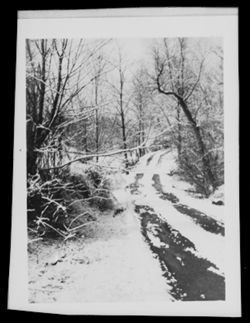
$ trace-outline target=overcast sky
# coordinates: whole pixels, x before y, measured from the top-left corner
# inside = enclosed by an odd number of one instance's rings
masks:
[[[121,39],[121,38],[116,40],[116,41],[123,51],[124,52],[124,56],[130,61],[135,61],[138,63],[142,60],[147,61],[150,57],[150,46],[152,43],[152,39],[145,39],[141,38],[131,39]]]
[[[107,57],[113,64],[118,64],[119,48],[122,55],[123,62],[126,67],[126,75],[130,80],[132,76],[140,67],[140,65],[144,65],[148,67],[153,63],[152,54],[152,49],[155,43],[161,39],[153,38],[120,38],[118,39],[113,39],[110,44],[105,50]],[[215,46],[222,45],[222,42],[220,38],[194,38],[189,40],[189,42],[193,43],[191,47],[195,50],[197,47],[197,53],[201,51],[206,57],[206,64],[209,68],[214,67],[214,63],[219,58],[212,54],[208,54],[210,46]]]

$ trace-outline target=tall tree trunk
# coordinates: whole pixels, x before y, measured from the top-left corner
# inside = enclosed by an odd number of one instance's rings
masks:
[[[177,110],[177,121],[178,125],[177,142],[177,147],[179,160],[180,160],[182,151],[182,136],[181,132],[182,130],[180,118],[180,106],[178,103]]]
[[[143,119],[143,110],[142,103],[140,103],[139,108],[139,133],[140,143],[138,144],[142,144],[144,142],[145,138],[145,133]],[[145,153],[145,149],[143,148],[139,148],[139,156],[142,157]]]
[[[88,147],[87,134],[87,122],[85,119],[83,122],[83,142],[82,140],[83,144],[83,151],[87,152],[88,151]]]
[[[122,135],[123,149],[126,151],[124,151],[125,169],[127,169],[129,165],[128,160],[127,147],[126,128],[124,111],[123,102],[123,91],[124,81],[124,77],[120,64],[119,70],[120,82],[119,101],[120,114],[121,120]]]
[[[124,154],[125,164],[125,168],[128,168],[129,163],[128,162],[127,148],[126,128],[125,122],[125,118],[123,108],[123,95],[122,86],[121,84],[120,101],[120,107],[121,121],[122,131],[123,149],[125,150]]]
[[[37,160],[37,152],[36,152],[31,148],[33,147],[27,147],[27,174],[34,175],[36,174],[37,168],[36,162]]]
[[[187,118],[191,125],[193,130],[196,137],[200,152],[203,166],[203,171],[206,178],[211,186],[212,186],[213,190],[215,189],[215,179],[211,168],[209,155],[206,148],[201,135],[200,129],[196,122],[193,118],[189,109],[186,102],[180,97],[178,97],[178,100]],[[207,192],[208,194],[211,192]]]
[[[138,139],[138,143],[139,147],[141,145],[143,141],[142,140],[142,124],[141,117],[140,115],[139,122],[139,130]],[[142,157],[142,148],[139,148],[139,156]]]
[[[96,76],[95,81],[95,103],[96,107],[95,114],[95,138],[96,154],[98,154],[99,148],[99,119],[97,105],[98,107],[98,80]],[[98,162],[98,155],[96,158],[96,162]]]
[[[96,137],[95,135],[96,150],[96,154],[98,154],[99,148],[99,124],[98,115],[98,111],[97,108],[95,114],[97,115],[95,116],[96,120],[96,135],[95,133]],[[96,158],[96,162],[98,162],[98,155]]]
[[[40,85],[39,102],[39,116],[38,120],[41,125],[43,120],[44,101],[45,97],[46,79],[46,54],[47,56],[46,49],[46,44],[44,39],[42,40],[41,41],[42,60],[41,79],[42,81]]]
[[[123,147],[124,150],[127,150],[127,144],[126,131],[125,122],[124,113],[122,110],[121,115],[122,131]],[[128,168],[128,156],[126,151],[124,152],[125,164],[125,168]]]

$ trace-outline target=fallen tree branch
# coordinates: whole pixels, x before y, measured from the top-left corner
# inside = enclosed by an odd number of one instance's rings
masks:
[[[85,159],[99,157],[105,157],[112,156],[117,154],[121,154],[125,152],[128,152],[140,149],[141,148],[147,148],[151,146],[149,145],[145,145],[143,144],[136,147],[125,149],[123,149],[107,153],[97,154],[93,154],[85,155],[83,156],[67,162],[61,165],[56,166],[47,168],[40,168],[40,170],[46,170],[59,169],[71,164],[75,162],[84,160]]]
[[[28,240],[28,244],[31,243],[41,240],[43,240],[43,238],[36,238],[34,239]]]
[[[95,221],[90,221],[88,222],[87,222],[76,227],[69,229],[68,227],[68,231],[71,233],[78,230],[83,227],[88,225],[92,223],[95,223]]]
[[[66,235],[62,232],[58,230],[49,224],[45,222],[43,222],[43,226],[44,225],[48,227],[56,232],[63,237],[66,238]]]
[[[90,214],[91,216],[90,212],[87,211],[87,212],[82,213],[77,216],[71,221],[69,225],[68,229],[69,231],[72,225],[76,220],[82,216],[87,215],[85,214]]]

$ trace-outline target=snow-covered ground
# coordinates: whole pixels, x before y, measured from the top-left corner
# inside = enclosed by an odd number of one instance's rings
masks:
[[[160,268],[156,260],[152,258],[150,252],[140,234],[139,224],[131,212],[126,212],[118,218],[114,218],[109,215],[107,215],[94,227],[96,238],[85,245],[83,252],[85,257],[97,260],[84,267],[82,273],[76,277],[76,284],[71,286],[71,289],[63,293],[58,299],[58,301],[127,301],[170,301],[171,297],[168,292],[167,286],[161,274]]]
[[[40,250],[38,253],[38,264],[34,259],[30,258],[30,298],[31,302],[51,302],[55,301],[62,302],[115,302],[123,301],[127,302],[134,301],[169,301],[173,300],[169,293],[170,288],[166,283],[163,277],[158,261],[154,259],[140,232],[140,225],[133,212],[129,209],[121,215],[114,218],[109,212],[102,215],[96,223],[91,225],[88,230],[84,232],[85,236],[77,242],[69,241],[66,245],[60,246],[60,253],[64,254],[62,261],[52,265],[49,261],[49,265],[45,265],[48,260],[53,254],[57,255],[58,245],[40,246]]]
[[[110,174],[112,194],[124,211],[115,216],[111,210],[97,214],[97,221],[90,224],[83,230],[83,236],[74,241],[44,243],[40,241],[34,243],[33,250],[29,255],[29,286],[31,302],[75,302],[164,301],[173,301],[172,284],[165,277],[159,260],[149,247],[142,233],[143,228],[141,214],[135,213],[135,206],[141,206],[151,208],[155,213],[155,217],[166,222],[176,233],[189,240],[195,245],[195,249],[186,247],[184,251],[193,253],[197,258],[206,259],[212,263],[211,268],[206,269],[223,276],[224,270],[224,236],[206,231],[189,217],[179,212],[171,201],[161,199],[155,187],[152,179],[155,174],[159,175],[163,192],[171,193],[178,197],[179,202],[202,212],[211,218],[224,222],[223,206],[212,205],[212,199],[199,199],[190,196],[186,191],[191,186],[171,174],[176,166],[175,153],[167,150],[148,153],[144,156],[136,166],[126,175],[118,172]],[[147,236],[155,248],[167,249],[171,247],[157,236],[157,226],[148,222],[146,226]],[[185,268],[185,260],[173,251],[169,255],[174,263],[179,261],[181,268]],[[72,172],[81,172],[86,165],[76,163],[72,168]],[[139,190],[133,194],[130,186],[136,182]],[[121,158],[115,159],[115,167],[120,167]],[[114,165],[109,159],[108,166]],[[172,248],[176,242],[172,241]],[[173,274],[171,280],[175,281]],[[58,262],[55,258],[60,258]]]

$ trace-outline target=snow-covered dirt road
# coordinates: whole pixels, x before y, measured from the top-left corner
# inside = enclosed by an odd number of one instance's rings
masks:
[[[147,301],[204,300],[225,300],[224,253],[224,223],[223,206],[213,205],[211,199],[203,199],[192,196],[188,193],[189,185],[172,175],[176,164],[174,155],[168,151],[159,151],[145,155],[128,175],[117,175],[117,178],[113,177],[114,185],[114,195],[124,210],[115,216],[113,212],[108,211],[96,214],[96,220],[84,228],[82,237],[71,241],[42,241],[34,242],[29,253],[29,302],[116,302]]]
[[[131,191],[135,198],[136,211],[140,217],[142,233],[151,249],[158,259],[167,282],[172,287],[171,294],[175,299],[182,300],[225,300],[225,292],[224,263],[223,257],[224,251],[224,237],[223,206],[212,205],[212,200],[203,200],[191,197],[186,193],[187,185],[171,175],[175,165],[174,156],[166,152],[156,152],[142,159],[134,171],[135,182],[131,185]]]

